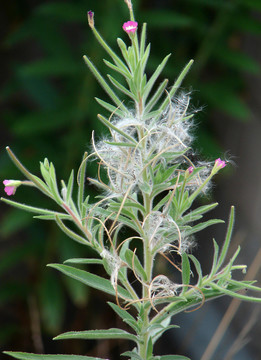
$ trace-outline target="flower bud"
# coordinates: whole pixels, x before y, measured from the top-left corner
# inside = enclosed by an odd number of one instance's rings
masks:
[[[22,182],[17,180],[4,180],[3,183],[5,186],[4,190],[8,196],[14,195],[18,186],[20,186]]]
[[[89,25],[91,28],[92,30],[94,27],[94,12],[90,11],[87,12],[87,17]]]

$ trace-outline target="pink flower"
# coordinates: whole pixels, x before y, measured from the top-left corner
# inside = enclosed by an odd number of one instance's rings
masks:
[[[219,168],[224,168],[226,166],[226,162],[225,161],[220,159],[221,158],[219,158],[215,160],[215,166]]]
[[[129,34],[130,33],[135,33],[136,29],[137,31],[138,23],[134,21],[128,21],[129,22],[125,22],[123,25],[123,30]]]
[[[194,169],[194,168],[195,167],[191,166],[187,169],[190,175],[191,173],[192,175],[192,173]]]
[[[11,180],[4,180],[3,183],[5,186],[4,190],[8,196],[14,195],[14,194],[16,190],[16,186],[8,185],[13,183],[13,181]]]

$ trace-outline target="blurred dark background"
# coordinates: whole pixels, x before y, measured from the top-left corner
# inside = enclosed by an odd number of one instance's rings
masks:
[[[236,206],[236,222],[232,248],[241,245],[240,261],[250,266],[257,255],[253,276],[260,281],[261,205],[261,170],[259,157],[261,150],[260,96],[261,90],[260,68],[261,52],[261,2],[257,0],[133,0],[137,22],[148,22],[148,42],[153,43],[148,69],[149,74],[169,51],[172,55],[162,75],[173,81],[190,58],[195,59],[195,63],[182,88],[192,92],[192,102],[195,109],[202,107],[202,111],[196,115],[195,148],[206,159],[212,160],[225,154],[236,164],[225,168],[208,197],[221,203],[213,215],[226,219],[232,204]],[[72,168],[77,169],[84,151],[88,150],[92,128],[98,133],[103,129],[95,116],[102,110],[94,100],[95,96],[105,98],[104,94],[82,61],[82,55],[87,54],[105,75],[103,59],[108,57],[94,39],[87,23],[86,12],[91,9],[95,12],[95,24],[112,48],[117,49],[116,37],[121,37],[128,41],[121,24],[129,19],[125,0],[79,0],[71,1],[14,0],[1,2],[0,23],[1,29],[0,86],[1,146],[0,159],[1,179],[20,179],[20,174],[4,151],[8,144],[29,170],[39,175],[39,162],[46,157],[54,163],[60,179],[67,179]],[[88,257],[87,250],[67,239],[52,223],[33,220],[31,215],[1,204],[0,249],[0,349],[32,352],[85,354],[118,359],[119,347],[123,349],[130,344],[103,341],[95,343],[80,341],[53,342],[50,338],[64,331],[120,326],[105,303],[104,295],[88,289],[46,267],[46,263],[61,262],[70,257]],[[231,325],[223,320],[224,327],[219,330],[220,340],[215,331],[232,299],[225,298],[216,301],[191,314],[179,315],[176,320],[181,328],[169,332],[157,346],[158,353],[183,353],[195,360],[230,360],[259,360],[261,352],[260,336],[261,330],[258,305],[242,304],[235,313],[236,305],[232,305],[225,319],[232,318]],[[201,234],[198,238],[197,256],[203,263],[204,272],[208,271],[212,257],[212,237],[222,244],[225,232],[225,226],[219,226]],[[15,196],[18,201],[49,208],[53,205],[32,189],[19,188]],[[217,344],[215,353],[210,349],[203,355],[213,336]],[[93,166],[88,166],[88,176],[95,176]],[[90,195],[95,196],[95,189],[89,187]]]

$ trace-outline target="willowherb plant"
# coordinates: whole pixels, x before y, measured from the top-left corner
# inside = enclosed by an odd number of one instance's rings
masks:
[[[70,339],[125,339],[135,343],[131,349],[121,355],[133,360],[149,360],[188,359],[183,356],[175,355],[159,356],[154,354],[153,347],[156,341],[169,329],[176,327],[170,322],[174,315],[186,310],[194,310],[203,305],[205,301],[226,295],[253,302],[261,302],[260,298],[238,293],[241,289],[260,291],[251,281],[237,281],[232,278],[233,270],[245,270],[246,265],[234,265],[240,248],[225,265],[224,263],[230,242],[234,219],[234,208],[231,209],[225,241],[221,251],[214,239],[214,251],[212,268],[208,275],[203,275],[199,261],[191,252],[195,234],[209,226],[224,222],[218,219],[202,220],[204,214],[216,207],[217,203],[191,208],[196,198],[208,189],[212,177],[227,164],[219,158],[213,163],[192,163],[191,132],[193,113],[189,108],[190,94],[178,90],[193,61],[189,62],[173,85],[166,91],[168,79],[156,86],[157,80],[169,57],[167,55],[148,80],[145,71],[150,52],[150,44],[146,45],[146,23],[142,28],[138,39],[138,24],[134,18],[131,1],[125,0],[130,12],[130,21],[123,24],[123,29],[128,35],[129,47],[121,38],[116,39],[122,55],[122,59],[108,46],[95,27],[93,11],[88,11],[88,21],[95,37],[113,61],[104,60],[105,64],[123,78],[123,83],[110,75],[106,81],[88,57],[83,56],[87,65],[111,99],[112,104],[96,98],[100,105],[110,112],[110,118],[98,114],[99,119],[109,130],[111,135],[98,141],[92,136],[92,152],[84,155],[77,176],[78,197],[76,202],[73,198],[74,172],[70,174],[68,182],[62,180],[60,189],[57,183],[54,165],[46,159],[40,163],[42,179],[32,174],[24,167],[11,150],[7,148],[8,154],[27,180],[4,180],[6,195],[13,195],[17,187],[23,185],[32,185],[56,202],[62,208],[61,212],[39,208],[2,198],[5,203],[36,214],[35,218],[55,221],[64,233],[74,240],[95,250],[98,256],[90,259],[69,259],[63,264],[50,264],[49,266],[89,286],[113,296],[116,302],[108,304],[129,327],[129,331],[116,328],[63,333],[55,340]],[[102,195],[93,204],[85,194],[87,162],[92,158],[98,159],[98,173],[96,179],[88,178],[89,182],[101,189]],[[9,351],[5,353],[18,359],[69,360],[95,359],[89,356],[69,355],[40,355]],[[160,256],[180,274],[179,281],[174,281],[157,270],[157,261]],[[104,267],[110,280],[77,268],[77,264],[98,264]],[[191,284],[191,264],[197,273],[197,281]],[[117,94],[121,94],[133,104],[131,110]]]

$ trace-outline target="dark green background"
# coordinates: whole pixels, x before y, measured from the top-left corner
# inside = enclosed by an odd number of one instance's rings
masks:
[[[39,175],[39,162],[46,157],[55,164],[59,179],[67,179],[71,169],[78,169],[83,152],[89,149],[91,132],[94,128],[97,134],[103,129],[97,119],[97,113],[103,111],[95,101],[94,96],[106,99],[105,95],[83,62],[82,55],[87,54],[104,75],[106,71],[102,58],[109,58],[96,42],[86,21],[86,11],[93,9],[97,28],[112,48],[117,49],[116,36],[128,40],[122,29],[122,23],[128,20],[128,10],[123,0],[106,0],[46,1],[15,0],[2,2],[0,18],[1,28],[1,82],[0,97],[1,119],[1,148],[0,159],[1,179],[19,179],[20,175],[4,152],[8,144],[29,170]],[[253,117],[247,80],[259,78],[261,65],[250,54],[254,48],[248,45],[248,41],[260,39],[260,1],[248,0],[186,0],[166,1],[133,0],[137,22],[148,22],[148,41],[152,43],[151,57],[148,66],[148,73],[152,72],[167,53],[173,53],[162,75],[173,81],[190,58],[196,61],[183,86],[183,90],[192,92],[192,109],[203,108],[196,116],[196,133],[195,148],[206,158],[212,160],[222,155],[226,149],[223,135],[228,121],[236,130],[239,126],[247,128]],[[70,257],[88,256],[86,249],[75,245],[56,229],[55,224],[32,220],[30,215],[1,204],[0,249],[0,348],[7,350],[58,352],[107,356],[117,359],[118,343],[87,344],[83,342],[52,342],[51,338],[60,332],[73,329],[78,330],[114,326],[118,326],[100,294],[93,292],[45,267],[49,262],[61,262]],[[50,207],[49,202],[32,189],[19,188],[15,196],[18,201]],[[93,165],[88,167],[88,176],[95,176]],[[90,195],[95,196],[95,189],[89,187]],[[173,348],[180,349],[173,339]],[[32,340],[32,325],[35,336]],[[187,355],[192,353],[188,347]]]

